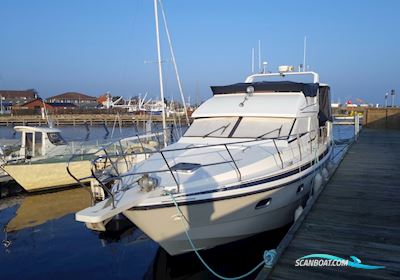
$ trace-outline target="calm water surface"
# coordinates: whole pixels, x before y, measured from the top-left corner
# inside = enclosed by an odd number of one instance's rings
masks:
[[[0,240],[4,240],[0,247],[0,279],[103,279],[211,279],[211,275],[206,271],[194,254],[186,254],[182,256],[171,257],[154,242],[147,237],[131,223],[122,217],[110,224],[110,233],[97,233],[86,229],[84,225],[74,220],[74,213],[90,205],[90,198],[87,191],[79,188],[33,195],[20,194],[0,199]],[[208,263],[220,274],[233,277],[246,272],[261,261],[264,250],[275,248],[290,226],[262,234],[251,238],[212,249],[201,253]],[[65,138],[70,141],[83,141],[87,136],[85,127],[60,127]],[[353,136],[353,128],[349,126],[336,126],[334,130],[335,139],[347,139]],[[105,132],[104,127],[92,127],[88,140],[93,141],[104,138]],[[114,130],[114,134],[123,137],[133,135],[137,132],[131,127]],[[0,127],[0,138],[13,138],[12,129]],[[343,146],[338,145],[334,147],[336,155],[342,150]]]

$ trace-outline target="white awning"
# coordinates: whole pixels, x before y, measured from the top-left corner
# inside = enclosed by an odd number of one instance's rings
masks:
[[[14,130],[18,132],[24,132],[22,131],[29,132],[35,132],[48,133],[52,133],[56,132],[60,133],[61,132],[60,130],[55,128],[41,127],[22,126],[21,126],[16,126],[15,125]]]
[[[274,92],[272,93],[255,93],[245,100],[246,94],[233,94],[215,95],[200,106],[192,115],[195,118],[204,117],[227,116],[243,116],[266,117],[288,117],[293,118],[305,116],[301,109],[307,106],[305,97],[301,92],[279,93]],[[243,107],[239,105],[243,103]]]

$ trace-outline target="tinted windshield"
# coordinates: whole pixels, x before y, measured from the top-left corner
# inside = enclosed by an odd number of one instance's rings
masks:
[[[214,117],[212,118],[205,118],[195,119],[194,121],[185,134],[185,136],[194,137],[200,136],[201,137],[228,137],[230,132],[233,128],[239,117]]]
[[[55,145],[65,145],[66,143],[66,142],[58,132],[50,132],[52,133],[47,133],[48,138],[51,143]]]
[[[189,137],[212,137],[235,138],[265,138],[288,137],[294,122],[294,118],[280,118],[258,117],[213,117],[211,118],[203,118],[195,119],[194,121],[187,131],[184,136]]]

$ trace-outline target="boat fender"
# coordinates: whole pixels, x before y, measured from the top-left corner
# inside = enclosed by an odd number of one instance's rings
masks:
[[[270,250],[266,250],[263,255],[265,266],[265,267],[270,268],[272,267],[275,262],[276,257],[277,255],[277,251],[274,249]]]
[[[333,162],[332,161],[328,161],[330,162],[327,164],[327,169],[330,175],[331,174],[332,174],[334,170],[334,166],[335,167]]]
[[[313,197],[313,193],[314,192],[310,191],[309,196],[306,202],[306,206],[307,205],[311,204]]]
[[[325,183],[326,182],[329,180],[329,173],[327,169],[325,168],[323,168],[322,172],[322,176]]]
[[[303,211],[303,207],[301,205],[295,210],[294,217],[294,221],[295,221],[299,218]]]
[[[322,184],[323,179],[320,173],[319,172],[315,175],[313,185],[313,193],[316,194],[321,186]]]

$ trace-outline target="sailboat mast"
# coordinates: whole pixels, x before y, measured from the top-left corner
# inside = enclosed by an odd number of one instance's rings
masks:
[[[167,131],[166,118],[165,109],[164,94],[163,79],[161,55],[160,40],[159,28],[158,17],[158,0],[154,0],[155,24],[156,26],[157,48],[158,62],[159,75],[160,91],[160,96],[162,103],[162,120],[163,130],[164,142],[164,146],[167,146],[167,139],[168,141],[167,135]]]
[[[161,0],[158,1],[160,1],[160,5],[163,18],[164,26],[166,33],[169,45],[170,51],[172,57],[172,61],[174,66],[176,76],[179,90],[183,104],[184,109],[185,113],[186,122],[189,127],[190,123],[188,115],[186,103],[184,97],[182,86],[176,61],[171,39],[168,27],[165,13],[163,5]]]

